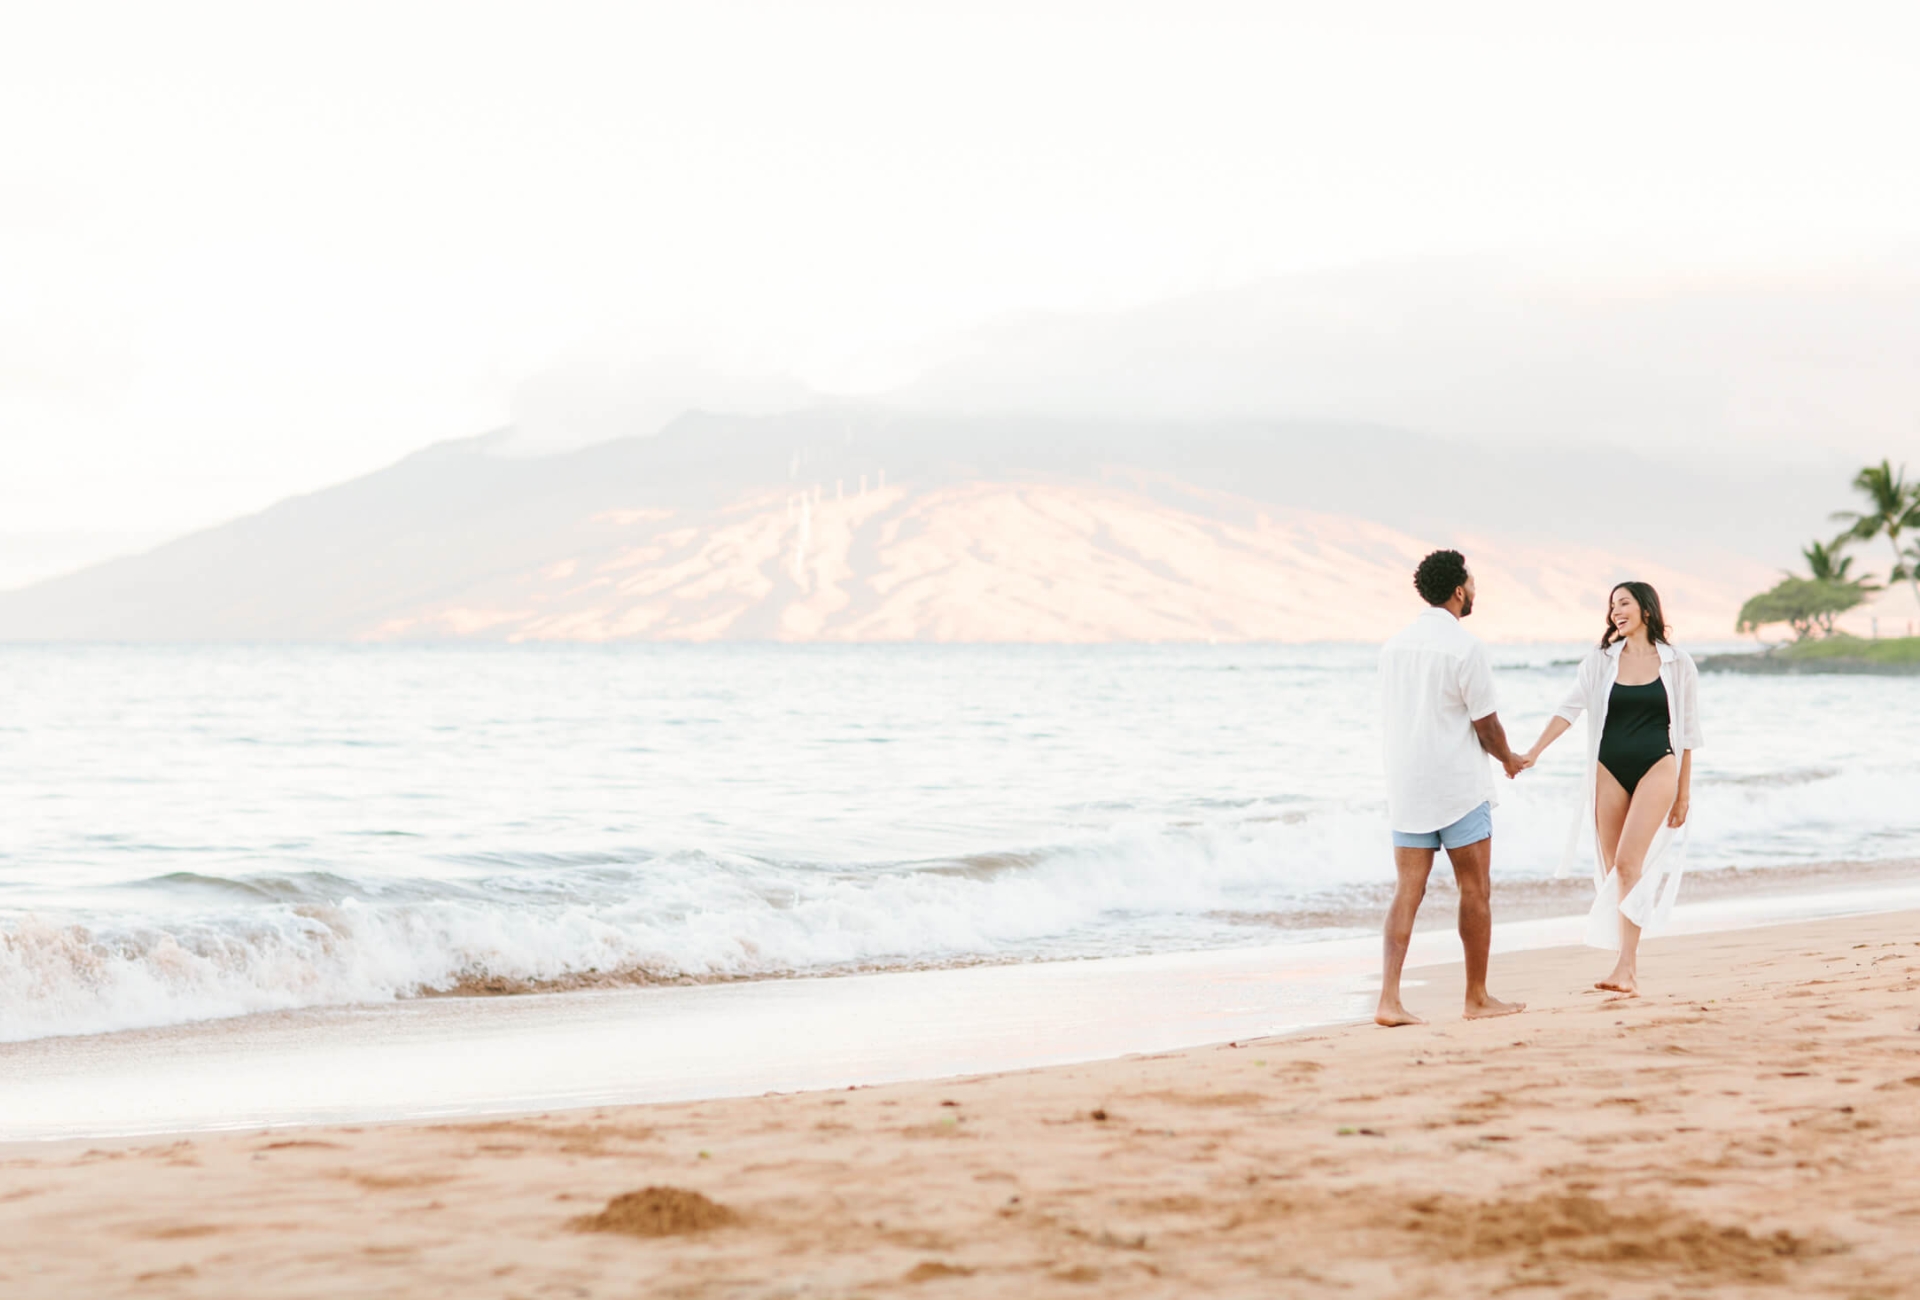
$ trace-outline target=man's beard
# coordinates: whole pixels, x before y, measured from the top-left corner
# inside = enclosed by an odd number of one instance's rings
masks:
[[[1473,611],[1473,598],[1469,596],[1464,599],[1461,609],[1460,617],[1464,618],[1471,615]]]

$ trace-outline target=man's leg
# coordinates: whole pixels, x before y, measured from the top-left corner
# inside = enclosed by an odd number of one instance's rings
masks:
[[[1408,1012],[1402,1004],[1400,993],[1401,973],[1410,944],[1416,915],[1423,898],[1435,851],[1429,848],[1408,848],[1396,846],[1394,852],[1397,880],[1396,892],[1388,913],[1384,933],[1382,988],[1375,1019],[1378,1024],[1391,1027],[1425,1023],[1422,1019]]]
[[[1465,952],[1466,990],[1464,1015],[1468,1018],[1481,1018],[1518,1013],[1526,1004],[1503,1002],[1490,996],[1486,988],[1491,934],[1490,881],[1491,837],[1448,851],[1459,891],[1459,932]]]

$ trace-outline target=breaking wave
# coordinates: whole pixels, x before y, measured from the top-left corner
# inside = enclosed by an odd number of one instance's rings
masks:
[[[828,864],[711,853],[503,853],[466,856],[459,879],[314,871],[226,877],[185,871],[104,888],[61,908],[0,909],[0,1041],[140,1028],[292,1008],[374,1002],[439,993],[505,993],[637,983],[761,978],[994,961],[1043,960],[1250,942],[1250,925],[1328,934],[1373,924],[1390,878],[1382,811],[1373,807],[1301,809],[1258,805],[1195,810],[1193,818],[1113,827],[1078,840],[922,862]],[[1705,781],[1695,792],[1695,867],[1788,865],[1831,857],[1836,826],[1874,810],[1880,857],[1920,851],[1920,812],[1902,814],[1906,778],[1799,771],[1774,780]],[[1496,842],[1496,874],[1552,902],[1577,885],[1549,885],[1572,810],[1572,779],[1504,788]]]

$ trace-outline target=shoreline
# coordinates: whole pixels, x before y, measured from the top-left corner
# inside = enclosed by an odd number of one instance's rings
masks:
[[[1298,1032],[1369,1019],[1378,975],[1378,937],[1349,938],[1078,961],[975,966],[871,975],[403,1002],[283,1012],[112,1034],[29,1040],[0,1046],[0,1142],[111,1139],[337,1123],[383,1123],[712,1099],[853,1085],[868,1086],[1083,1063],[1204,1043]],[[1674,934],[1725,932],[1796,919],[1920,909],[1920,879],[1895,865],[1868,876],[1812,875],[1802,884],[1853,884],[1820,892],[1749,892],[1681,903],[1674,916]],[[1494,929],[1495,959],[1581,941],[1585,914],[1502,920]],[[1458,961],[1448,893],[1436,888],[1408,964]]]
[[[1495,957],[1495,993],[1533,1003],[1517,1018],[1459,1021],[1457,964],[1411,968],[1407,1001],[1434,1024],[1392,1031],[1359,1025],[1034,1070],[847,1089],[483,1119],[441,1119],[120,1142],[78,1141],[0,1146],[0,1286],[9,1296],[442,1294],[885,1295],[1485,1294],[1496,1287],[1580,1287],[1614,1296],[1667,1295],[1675,1285],[1733,1296],[1809,1292],[1886,1297],[1920,1295],[1920,1193],[1909,1176],[1920,1142],[1920,913],[1911,910],[1648,940],[1640,1000],[1607,999],[1587,988],[1595,952],[1551,947]],[[664,1190],[606,1213],[610,1198],[651,1187]]]

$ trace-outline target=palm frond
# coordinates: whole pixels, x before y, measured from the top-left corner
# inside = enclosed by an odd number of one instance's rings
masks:
[[[1863,467],[1856,475],[1853,481],[1854,488],[1868,499],[1873,514],[1884,518],[1896,516],[1904,510],[1913,492],[1913,486],[1906,481],[1904,464],[1898,472],[1892,468],[1889,460],[1883,459],[1879,465]]]
[[[1810,577],[1817,581],[1845,580],[1846,574],[1853,562],[1851,557],[1842,557],[1838,545],[1830,545],[1817,540],[1804,547],[1801,553],[1807,563]]]
[[[1870,540],[1878,535],[1882,528],[1882,521],[1880,516],[1851,511],[1838,511],[1830,516],[1831,520],[1850,525],[1840,536],[1848,540]]]

